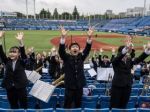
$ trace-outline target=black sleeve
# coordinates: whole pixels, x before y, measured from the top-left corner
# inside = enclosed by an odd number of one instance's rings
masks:
[[[111,63],[112,61],[115,57],[115,55],[113,54],[110,60]]]
[[[144,61],[144,58],[145,60],[148,56],[144,51],[139,57],[135,58],[135,61],[134,59],[133,64],[137,64],[143,61]]]
[[[100,53],[98,57],[99,65],[100,67],[102,63],[102,55]]]
[[[67,54],[65,50],[65,44],[60,44],[59,46],[59,50],[58,51],[60,56],[63,61],[67,60]]]
[[[27,57],[25,53],[25,51],[24,47],[20,47],[21,58],[24,59],[28,58]]]
[[[85,60],[88,55],[89,55],[91,48],[92,44],[87,43],[85,48],[82,53],[82,60]]]
[[[7,63],[8,59],[5,53],[4,53],[2,45],[0,45],[0,56],[2,60],[5,64]]]

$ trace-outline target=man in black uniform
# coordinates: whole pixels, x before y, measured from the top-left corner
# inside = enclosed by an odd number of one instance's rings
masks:
[[[24,69],[25,67],[24,59],[26,59],[25,51],[23,41],[24,34],[21,32],[22,33],[18,33],[16,38],[19,42],[20,43],[20,47],[15,46],[10,48],[9,53],[9,57],[6,56],[3,50],[2,45],[2,41],[0,41],[0,52],[0,56],[5,65],[5,67],[6,69],[4,78],[2,82],[2,87],[6,88],[8,100],[12,109],[16,109],[21,108],[27,109],[27,91],[26,89],[28,82]],[[1,40],[4,35],[4,32],[0,32],[0,40]]]
[[[80,53],[80,47],[78,43],[72,43],[69,47],[69,49],[70,53],[66,53],[65,48],[65,38],[67,34],[67,32],[62,26],[61,29],[61,36],[59,49],[59,53],[61,58],[64,62],[64,66],[65,80],[65,97],[64,108],[72,108],[72,104],[74,104],[74,107],[77,108],[81,107],[81,103],[83,91],[83,88],[86,84],[86,80],[84,75],[83,64],[84,66],[84,61],[88,55],[91,49],[92,42],[91,37],[93,33],[93,28],[89,28],[89,31],[87,33],[88,37],[87,39],[87,43],[85,48],[82,53],[81,51]]]
[[[121,46],[119,47],[117,56],[113,59],[112,63],[114,71],[114,76],[112,81],[111,96],[110,107],[113,108],[126,108],[127,104],[129,100],[132,86],[133,81],[133,77],[131,73],[131,70],[134,64],[137,64],[145,59],[150,53],[150,44],[146,45],[148,46],[145,50],[139,57],[134,59],[129,57],[129,55],[133,55],[134,50],[132,49],[132,45],[134,45],[130,42],[128,42],[126,46]]]

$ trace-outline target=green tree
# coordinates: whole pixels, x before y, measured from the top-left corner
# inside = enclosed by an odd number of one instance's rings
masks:
[[[71,14],[67,12],[63,12],[62,14],[62,18],[65,20],[69,20],[71,16]]]
[[[57,10],[57,8],[55,8],[53,13],[53,17],[54,19],[58,19],[59,18],[59,14]]]
[[[75,5],[72,15],[74,20],[75,19],[79,19],[79,13],[76,6]]]

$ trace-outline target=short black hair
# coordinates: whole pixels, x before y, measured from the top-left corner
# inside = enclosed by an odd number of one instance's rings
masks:
[[[122,52],[122,49],[126,46],[122,45],[124,46],[120,46],[118,49],[118,52]]]
[[[10,48],[9,51],[16,49],[19,51],[20,54],[20,48],[18,46],[14,46]]]
[[[103,58],[108,58],[108,56],[107,55],[103,55]]]
[[[69,48],[70,50],[73,45],[77,45],[79,48],[80,50],[80,45],[76,42],[71,43],[69,46]]]

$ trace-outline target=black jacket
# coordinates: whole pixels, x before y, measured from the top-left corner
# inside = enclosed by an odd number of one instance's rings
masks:
[[[5,89],[9,89],[14,86],[16,87],[14,88],[18,88],[17,89],[26,87],[28,83],[28,79],[27,78],[24,70],[25,66],[24,60],[26,57],[24,47],[20,47],[21,54],[21,58],[19,58],[16,62],[15,70],[13,72],[12,64],[12,60],[6,57],[6,56],[3,51],[2,45],[0,45],[0,57],[1,57],[3,62],[4,62],[6,69],[4,78],[2,82],[2,87],[7,88]]]
[[[103,68],[109,68],[111,65],[113,58],[114,60],[115,55],[112,55],[111,59],[109,59],[111,60],[106,62],[106,63],[102,60],[102,56],[100,54],[99,57],[99,66]]]
[[[133,75],[131,74],[131,70],[134,64],[137,64],[142,61],[147,57],[148,57],[148,55],[144,53],[143,53],[137,58],[133,61],[131,58],[127,59],[126,64],[123,60],[122,62],[122,58],[126,55],[124,55],[120,53],[118,53],[117,57],[114,58],[112,62],[113,67],[114,71],[114,76],[112,81],[112,85],[115,86],[120,87],[131,86],[133,82]]]
[[[91,44],[89,44],[87,43],[85,48],[83,52],[78,54],[77,56],[73,56],[65,52],[65,44],[61,45],[63,44],[60,44],[59,49],[59,53],[61,58],[64,62],[64,66],[65,80],[65,87],[70,89],[74,89],[83,88],[86,84],[86,80],[84,74],[84,69],[83,64],[84,66],[84,61],[88,55],[91,49]]]

